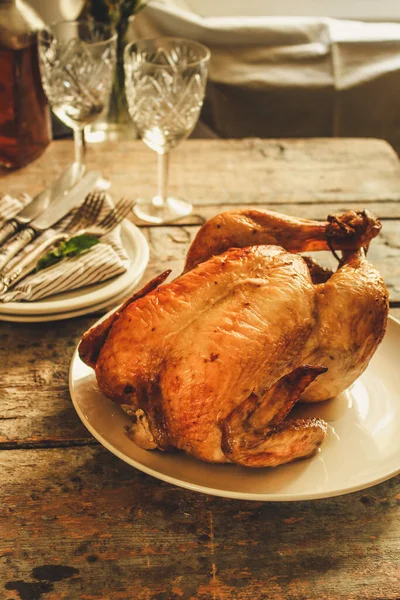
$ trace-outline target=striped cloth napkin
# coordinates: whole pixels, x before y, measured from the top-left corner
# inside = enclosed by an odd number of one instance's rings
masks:
[[[5,222],[5,221],[12,218],[20,211],[30,202],[31,198],[28,194],[22,194],[17,197],[13,197],[9,194],[5,194],[0,197],[0,228]]]
[[[102,237],[101,242],[76,257],[64,259],[52,266],[27,276],[11,289],[0,295],[0,302],[36,301],[59,293],[81,288],[93,284],[102,282],[126,272],[129,266],[130,259],[123,246],[121,239],[120,225],[106,235]],[[20,258],[30,252],[34,246],[63,228],[66,217],[55,227],[47,231],[31,244],[25,248],[22,254],[15,258],[7,265],[7,269],[15,266]],[[0,200],[0,220],[12,218],[20,209],[13,198],[4,196]],[[108,196],[97,219],[100,221],[113,205],[110,197]],[[12,209],[10,199],[14,207],[14,214]]]

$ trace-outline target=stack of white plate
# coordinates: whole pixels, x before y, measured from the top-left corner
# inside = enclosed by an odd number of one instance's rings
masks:
[[[18,302],[0,303],[0,320],[19,322],[37,322],[61,320],[99,311],[106,311],[121,304],[134,290],[140,282],[149,259],[149,248],[146,239],[139,229],[129,221],[125,219],[121,226],[121,240],[130,259],[129,269],[121,275],[108,281],[55,295],[36,302]]]

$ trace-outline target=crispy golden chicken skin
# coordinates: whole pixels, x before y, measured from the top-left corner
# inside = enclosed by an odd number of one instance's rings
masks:
[[[290,412],[297,400],[318,401],[330,398],[347,388],[364,371],[384,334],[388,310],[388,294],[382,279],[366,258],[363,250],[379,232],[380,224],[371,214],[351,212],[329,218],[325,224],[259,211],[238,211],[217,216],[202,227],[188,252],[185,272],[172,282],[161,285],[168,271],[151,282],[105,321],[84,334],[78,350],[83,361],[94,368],[99,386],[103,393],[122,406],[132,418],[131,436],[142,448],[180,449],[204,461],[222,463],[230,462],[253,467],[274,466],[312,455],[324,439],[328,426],[320,419],[291,419]],[[332,274],[294,252],[330,248],[343,251],[338,270]],[[224,242],[218,240],[218,230]]]

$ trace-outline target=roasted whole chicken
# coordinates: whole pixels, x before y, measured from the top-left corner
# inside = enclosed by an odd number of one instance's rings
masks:
[[[184,273],[171,282],[162,284],[170,272],[165,272],[149,283],[107,319],[84,334],[79,347],[81,359],[94,369],[100,390],[120,405],[133,418],[130,434],[137,445],[145,449],[182,450],[204,461],[259,467],[274,466],[313,455],[327,434],[327,424],[319,418],[291,419],[291,409],[298,400],[313,402],[329,399],[347,388],[366,368],[385,332],[388,309],[388,294],[382,278],[366,258],[365,251],[382,226],[368,211],[329,216],[325,223],[298,219],[266,211],[243,210],[220,214],[203,225],[188,251]],[[337,271],[333,273],[297,253],[316,250],[330,250],[340,257]]]

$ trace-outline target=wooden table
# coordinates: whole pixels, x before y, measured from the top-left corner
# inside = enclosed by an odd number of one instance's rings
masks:
[[[152,478],[123,463],[96,442],[80,422],[72,406],[68,389],[68,366],[79,337],[100,315],[90,315],[69,320],[38,324],[0,323],[0,469],[0,598],[30,600],[88,599],[137,600],[332,600],[394,600],[400,598],[400,478],[395,478],[367,490],[326,500],[292,503],[257,503],[227,500],[186,491]],[[171,167],[171,190],[193,200],[196,213],[178,226],[143,227],[151,248],[151,258],[144,280],[169,267],[178,275],[189,243],[198,229],[199,221],[229,207],[249,205],[281,210],[289,214],[322,219],[341,208],[368,208],[384,221],[382,235],[371,244],[370,257],[385,277],[391,296],[392,314],[400,316],[400,163],[388,144],[375,140],[249,140],[237,141],[187,141],[173,153]],[[156,179],[154,154],[140,142],[90,146],[89,161],[111,179],[116,196],[153,193]],[[39,161],[2,179],[4,190],[36,192],[69,163],[73,150],[71,141],[54,143]]]

